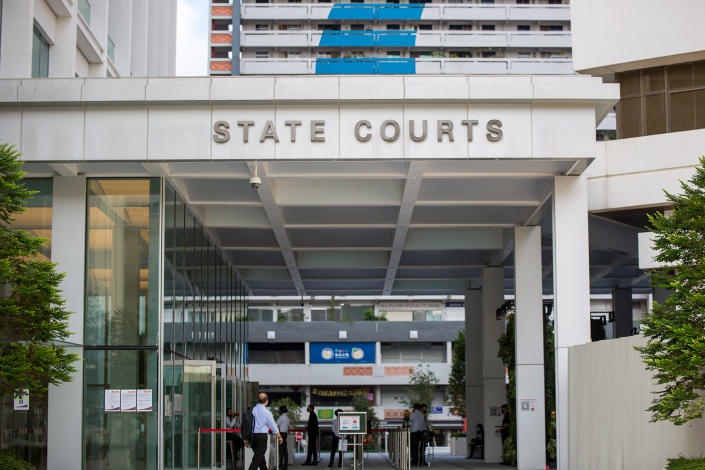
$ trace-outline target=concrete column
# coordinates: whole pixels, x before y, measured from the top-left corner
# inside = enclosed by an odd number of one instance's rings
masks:
[[[0,56],[0,78],[30,78],[32,70],[32,56],[34,13],[34,2],[25,0],[3,0],[2,23],[0,44],[2,44],[2,52]]]
[[[84,311],[85,242],[86,179],[80,176],[55,177],[53,181],[52,238],[51,258],[53,262],[58,263],[57,270],[66,274],[61,285],[66,309],[74,313],[69,318],[69,329],[72,333],[67,341],[75,346],[69,347],[70,351],[82,355]],[[48,395],[48,438],[47,461],[49,470],[56,469],[81,468],[83,451],[82,442],[83,390],[83,364],[81,360],[73,364],[77,370],[73,375],[73,381],[59,386],[50,385]]]
[[[375,406],[379,407],[382,406],[382,387],[381,385],[377,385],[376,384],[374,393],[375,399]]]
[[[483,370],[483,344],[482,299],[481,290],[465,290],[465,348],[466,382],[465,394],[466,398],[466,418],[468,435],[472,434],[477,424],[484,424],[484,393]]]
[[[568,426],[569,422],[568,357],[568,348],[575,345],[584,344],[590,342],[589,259],[589,251],[587,205],[587,179],[583,176],[556,176],[554,182],[553,207],[553,259],[556,371],[556,402],[558,470],[568,470],[569,455]]]
[[[542,286],[541,235],[540,227],[521,226],[514,229],[515,241],[514,262],[515,284],[515,303],[516,313],[515,322],[516,382],[517,464],[519,470],[530,470],[545,469],[545,404],[544,381]]]
[[[310,341],[309,343],[308,341],[304,343],[305,345],[305,365],[310,365]]]
[[[613,308],[615,323],[615,334],[617,338],[622,337],[631,336],[632,328],[633,324],[632,320],[633,316],[632,307],[632,288],[614,288],[612,294]]]
[[[447,343],[446,341],[446,363],[448,364],[452,364],[453,350],[453,345],[452,341],[448,341]]]
[[[491,409],[497,410],[506,400],[505,369],[504,365],[498,357],[498,337],[504,333],[504,318],[496,319],[496,310],[504,303],[504,271],[502,267],[485,267],[482,272],[482,291],[481,295],[483,324],[483,392],[485,440],[484,442],[485,462],[501,462],[502,448],[501,436],[495,432],[495,427],[501,425],[502,418],[500,413],[492,417]]]
[[[240,75],[240,37],[241,15],[241,2],[237,0],[233,2],[232,11],[232,60],[231,75],[234,76]]]

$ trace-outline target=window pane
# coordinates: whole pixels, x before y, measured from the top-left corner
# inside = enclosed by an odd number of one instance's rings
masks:
[[[127,346],[156,345],[159,319],[158,292],[159,228],[159,179],[90,179],[88,183],[88,202],[86,278],[85,335],[85,345],[120,345]]]
[[[705,90],[699,90],[694,92],[695,100],[695,121],[695,128],[700,129],[705,127]]]
[[[660,91],[664,91],[665,87],[664,68],[660,68],[644,70],[643,72],[644,86],[644,92],[647,93]]]
[[[668,71],[669,89],[688,87],[693,86],[693,69],[692,64],[683,64],[685,65],[680,65],[668,67]]]
[[[639,71],[634,72],[622,73],[616,75],[616,79],[618,83],[620,83],[621,94],[624,98],[624,96],[636,95],[640,93],[640,75]]]
[[[32,77],[35,78],[40,77],[39,73],[40,67],[39,62],[41,43],[41,38],[38,32],[35,27],[33,33],[32,56]]]
[[[666,132],[665,94],[659,94],[657,95],[649,95],[645,96],[645,112],[646,134],[647,135],[657,134]]]
[[[620,122],[621,138],[626,138],[640,136],[642,127],[641,122],[641,102],[640,98],[627,98],[620,101],[618,108],[618,117]]]
[[[674,132],[694,129],[694,93],[690,90],[689,92],[673,93],[670,96],[670,109],[671,131]]]
[[[157,469],[157,351],[135,350],[84,350],[84,373],[83,410],[84,468],[92,470],[127,469]],[[152,412],[104,412],[105,389],[152,389]]]

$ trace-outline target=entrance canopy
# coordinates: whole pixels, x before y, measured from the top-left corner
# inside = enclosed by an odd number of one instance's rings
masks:
[[[505,266],[505,290],[513,291],[513,226],[542,224],[544,289],[551,291],[551,200],[554,176],[582,174],[595,156],[595,126],[618,98],[618,86],[585,76],[526,76],[348,77],[259,77],[50,80],[0,81],[0,138],[18,145],[30,176],[68,175],[105,176],[162,176],[169,179],[185,201],[192,206],[248,282],[252,294],[271,296],[350,295],[452,295],[479,286],[481,266]],[[590,217],[592,288],[597,292],[628,283],[630,287],[647,286],[636,266],[636,248],[619,243],[621,231],[631,230],[605,219]],[[256,175],[262,184],[254,190],[249,180]]]

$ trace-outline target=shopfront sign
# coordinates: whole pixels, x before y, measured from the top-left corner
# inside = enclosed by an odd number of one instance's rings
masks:
[[[375,342],[355,343],[322,343],[310,343],[310,363],[315,364],[342,364],[375,363]]]

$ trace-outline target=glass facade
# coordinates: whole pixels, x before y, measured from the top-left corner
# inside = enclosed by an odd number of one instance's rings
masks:
[[[203,466],[222,463],[226,437],[202,436],[200,457],[196,453],[198,427],[211,427],[224,418],[225,403],[239,408],[244,405],[242,378],[245,372],[246,310],[244,284],[197,218],[169,184],[157,178],[87,179],[86,285],[84,323],[83,469],[95,470],[120,468],[153,469],[159,466],[160,448],[165,469],[195,468],[198,458]],[[152,390],[151,411],[125,411],[126,403],[121,401],[121,411],[105,411],[107,390],[135,391]],[[159,429],[159,412],[163,417],[163,427]]]
[[[196,466],[196,432],[198,427],[211,427],[211,419],[221,420],[226,403],[233,405],[240,388],[234,377],[244,377],[245,355],[242,345],[246,339],[246,312],[244,285],[223,251],[219,249],[195,215],[167,182],[164,195],[164,329],[163,340],[164,362],[164,469],[178,469]],[[216,376],[216,388],[212,396],[208,392],[212,387],[207,367],[193,361],[213,361],[224,366],[219,367]],[[210,465],[211,436],[203,434],[201,444],[201,465]],[[216,463],[221,461],[225,444],[223,435],[215,439]],[[231,390],[231,395],[223,397],[223,390]]]
[[[88,179],[87,185],[86,286],[84,332],[84,414],[83,420],[84,469],[94,470],[116,468],[151,469],[157,466],[158,419],[157,411],[158,369],[160,221],[160,179]],[[152,390],[152,412],[105,412],[104,399],[106,390],[146,390]]]
[[[39,396],[31,395],[29,403],[29,409],[25,411],[14,411],[12,395],[0,397],[0,453],[8,453],[19,456],[32,464],[35,468],[42,470],[47,468],[47,395]],[[26,188],[37,192],[25,205],[25,211],[16,216],[13,228],[21,230],[30,235],[43,238],[48,241],[38,254],[38,258],[44,261],[49,261],[51,254],[53,183],[51,179],[28,179],[23,181]]]
[[[618,136],[624,138],[705,128],[705,61],[646,69],[620,73],[615,76],[621,87],[621,99],[617,106]]]

